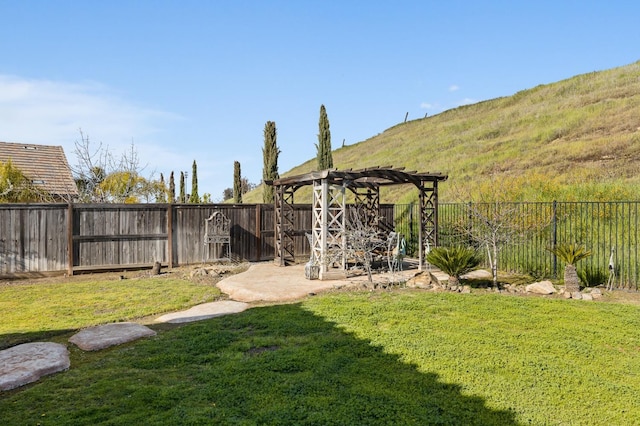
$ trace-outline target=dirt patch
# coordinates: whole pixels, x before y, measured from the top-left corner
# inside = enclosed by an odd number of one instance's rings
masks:
[[[0,279],[0,287],[39,284],[47,285],[45,284],[67,283],[76,281],[83,282],[95,280],[104,281],[147,278],[151,277],[158,278],[177,279],[191,281],[200,284],[214,284],[225,277],[246,271],[249,267],[249,262],[241,262],[237,263],[203,264],[182,266],[171,268],[162,268],[160,275],[151,275],[151,268],[143,270],[133,270],[113,272],[104,272],[82,273],[71,276],[64,274],[58,274],[46,276],[29,276],[12,279]],[[200,269],[205,269],[209,272],[205,274],[195,274],[192,272]]]

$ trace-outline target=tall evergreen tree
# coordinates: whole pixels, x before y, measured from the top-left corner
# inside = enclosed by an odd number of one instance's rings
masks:
[[[330,126],[326,111],[325,106],[321,104],[320,112],[319,125],[318,144],[316,144],[317,150],[317,159],[318,169],[321,170],[333,168],[333,161],[332,156]]]
[[[277,132],[275,122],[268,121],[265,125],[264,132],[263,163],[263,182],[267,180],[274,180],[279,178],[278,167],[278,156],[280,152],[277,146]],[[274,188],[270,185],[263,185],[263,203],[273,203],[274,199]]]
[[[185,179],[184,172],[181,171],[180,176],[179,199],[179,203],[186,203],[185,183]]]
[[[167,202],[167,189],[164,177],[164,176],[161,172],[160,176],[159,187],[157,191],[158,196],[156,198],[156,202],[165,203]]]
[[[169,202],[171,203],[175,203],[176,199],[175,187],[174,172],[172,171],[170,175],[169,188]]]
[[[197,204],[201,202],[200,198],[198,194],[198,186],[197,169],[197,165],[195,160],[194,159],[192,166],[192,183],[191,194],[189,199],[189,203],[193,203]]]
[[[241,169],[239,161],[234,161],[234,182],[233,186],[234,202],[240,204],[238,203],[242,203],[242,192]]]

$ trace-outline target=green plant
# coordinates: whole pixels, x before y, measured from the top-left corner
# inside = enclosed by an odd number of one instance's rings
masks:
[[[565,263],[564,278],[565,288],[569,293],[579,292],[580,290],[579,280],[575,265],[579,261],[588,257],[593,253],[589,250],[587,250],[585,246],[574,243],[561,243],[548,250]]]
[[[608,279],[608,273],[603,270],[599,268],[588,268],[580,270],[577,272],[580,280],[585,287],[594,287],[606,283]]]
[[[437,267],[450,276],[449,281],[451,285],[458,285],[460,276],[476,268],[481,263],[481,258],[475,249],[463,246],[453,246],[451,247],[437,247],[432,249],[427,256],[427,262]]]

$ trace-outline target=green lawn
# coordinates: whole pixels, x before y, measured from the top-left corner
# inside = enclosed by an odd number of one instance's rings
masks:
[[[166,312],[184,309],[197,304],[212,301],[220,297],[220,291],[212,284],[199,284],[186,280],[167,276],[149,277],[137,277],[126,279],[109,278],[94,275],[74,277],[66,281],[61,279],[25,284],[18,283],[0,286],[0,311],[2,315],[0,323],[0,350],[20,343],[41,339],[84,327],[119,321],[126,321]]]
[[[254,308],[242,313],[175,327],[158,327],[158,336],[99,352],[87,354],[70,345],[72,368],[20,389],[0,394],[0,417],[4,424],[316,424],[320,425],[387,424],[510,425],[514,424],[619,425],[637,424],[640,412],[636,399],[640,391],[640,309],[633,305],[486,294],[456,294],[398,290],[386,293],[338,293],[319,295],[295,304]]]

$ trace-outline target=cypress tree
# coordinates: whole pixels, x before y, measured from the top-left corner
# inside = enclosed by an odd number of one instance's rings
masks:
[[[160,176],[159,187],[157,192],[158,194],[156,201],[156,202],[165,203],[167,200],[167,189],[164,177],[164,176],[161,172]]]
[[[264,132],[263,163],[263,182],[267,180],[274,180],[279,178],[278,167],[278,156],[280,152],[277,146],[277,132],[275,122],[268,121],[265,125]],[[273,203],[274,199],[274,190],[273,186],[264,184],[263,189],[263,203]]]
[[[180,173],[179,202],[180,203],[186,203],[185,185],[185,181],[184,172],[181,171]]]
[[[201,202],[200,198],[198,194],[198,186],[197,169],[197,165],[195,160],[193,161],[192,170],[192,183],[191,194],[189,199],[189,203],[195,203],[197,204]]]
[[[172,171],[170,175],[169,188],[169,203],[175,203],[176,200],[175,195],[175,187],[174,172]]]
[[[320,112],[319,125],[318,144],[316,144],[317,150],[317,159],[318,169],[321,170],[333,168],[333,162],[331,148],[331,138],[329,121],[327,115],[326,110],[324,105],[321,105]]]
[[[234,202],[239,204],[242,203],[242,193],[241,170],[239,161],[234,161],[234,182],[233,186]]]

